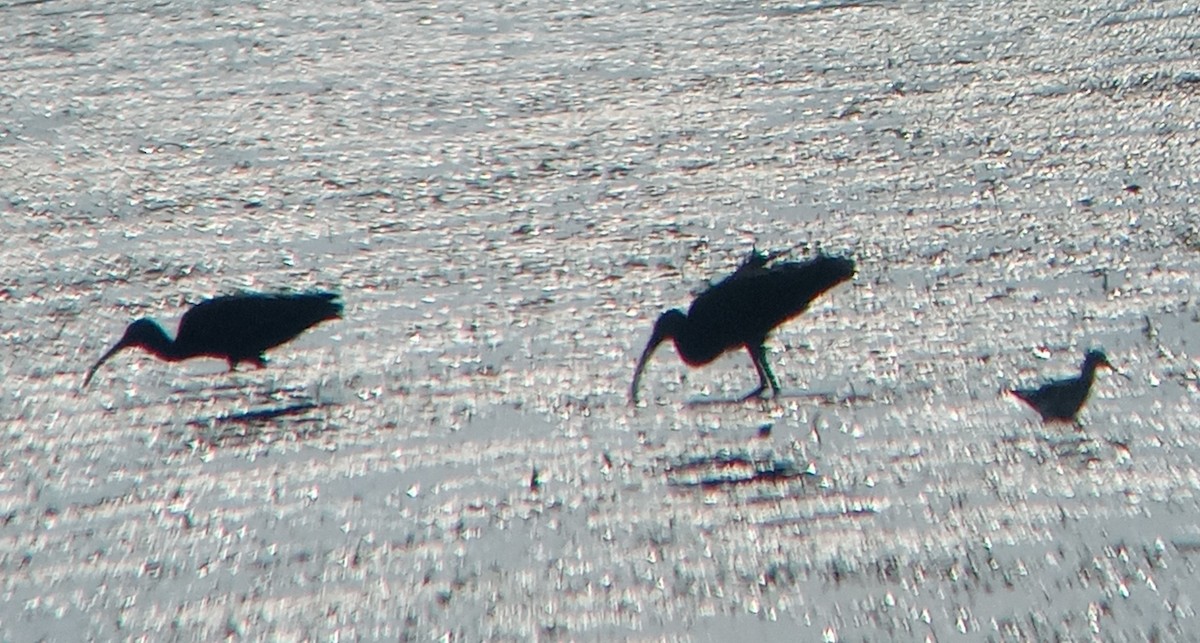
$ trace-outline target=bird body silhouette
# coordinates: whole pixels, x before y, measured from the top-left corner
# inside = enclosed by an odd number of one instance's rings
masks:
[[[630,389],[630,400],[636,403],[640,378],[649,359],[660,343],[673,339],[679,357],[691,367],[709,363],[725,352],[743,347],[748,351],[760,380],[758,388],[746,395],[744,399],[759,395],[769,386],[776,395],[780,388],[766,361],[765,339],[774,328],[803,312],[816,297],[853,276],[856,267],[852,259],[823,255],[801,262],[785,262],[767,266],[778,254],[765,255],[755,249],[733,274],[698,295],[686,313],[676,309],[668,310],[658,318],[649,341],[638,362]]]
[[[1044,422],[1058,421],[1075,422],[1078,413],[1086,401],[1095,378],[1097,368],[1102,367],[1113,368],[1104,352],[1100,350],[1089,350],[1085,355],[1080,375],[1076,377],[1052,381],[1038,388],[1022,389],[1012,389],[1010,393],[1027,404],[1040,414]]]
[[[342,304],[336,301],[338,294],[320,292],[296,294],[263,294],[251,293],[217,297],[200,302],[185,313],[180,322],[176,336],[173,341],[158,323],[148,318],[139,319],[128,326],[122,338],[88,370],[84,383],[85,388],[99,367],[116,353],[128,347],[139,347],[164,360],[173,362],[203,356],[226,359],[233,370],[239,362],[251,362],[261,368],[266,364],[265,351],[291,340],[305,330],[323,321],[341,317]]]

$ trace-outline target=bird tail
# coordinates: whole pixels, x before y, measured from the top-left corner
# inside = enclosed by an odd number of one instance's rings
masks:
[[[791,284],[794,292],[807,303],[837,285],[852,278],[856,272],[856,265],[853,260],[845,257],[826,255],[821,254],[801,263],[784,264],[785,274],[795,275],[801,282]]]
[[[1022,389],[1007,389],[1005,392],[1012,396],[1029,404],[1033,403],[1032,397],[1035,392],[1034,390]]]
[[[343,311],[343,303],[338,300],[341,294],[326,292],[316,292],[310,294],[318,299],[323,301],[323,307],[321,311],[321,319],[341,319]]]

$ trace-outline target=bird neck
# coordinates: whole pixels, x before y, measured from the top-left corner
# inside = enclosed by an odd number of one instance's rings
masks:
[[[1089,360],[1084,363],[1083,365],[1080,379],[1086,383],[1090,387],[1094,380],[1097,368],[1097,364]]]
[[[713,357],[712,351],[705,339],[696,332],[694,326],[689,324],[685,313],[677,309],[667,311],[661,316],[656,326],[655,334],[664,339],[672,339],[679,357],[686,363],[694,366],[709,362]]]
[[[141,348],[161,359],[168,361],[178,361],[189,357],[186,351],[182,351],[180,346],[170,338],[164,330],[155,322],[147,320],[140,321],[135,335],[128,340],[127,345],[136,346]]]

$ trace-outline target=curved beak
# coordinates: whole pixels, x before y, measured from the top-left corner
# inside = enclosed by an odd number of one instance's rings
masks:
[[[93,377],[98,368],[115,354],[130,345],[123,339],[105,353],[99,360],[88,369],[82,388],[86,388]]]
[[[655,350],[664,341],[665,336],[659,333],[655,331],[641,355],[636,366],[634,375],[629,392],[630,402],[635,405],[638,401],[638,388],[640,379],[646,365]]]

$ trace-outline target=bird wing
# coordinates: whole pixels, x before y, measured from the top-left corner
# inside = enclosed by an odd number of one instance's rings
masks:
[[[761,343],[773,328],[803,312],[815,298],[853,275],[855,266],[851,260],[837,257],[819,256],[806,262],[788,262],[766,267],[759,261],[748,261],[732,275],[699,295],[688,310],[689,322],[709,335],[730,338],[728,345]]]
[[[1044,417],[1049,418],[1072,418],[1077,413],[1086,397],[1088,390],[1078,378],[1072,378],[1050,382],[1036,389],[1013,389],[1012,394],[1025,401]]]
[[[185,313],[180,324],[175,342],[199,354],[208,354],[250,359],[256,357],[266,350],[290,340],[308,328],[324,320],[339,317],[343,307],[334,301],[337,295],[329,293],[308,293],[285,295],[252,294],[225,296],[201,302]]]

